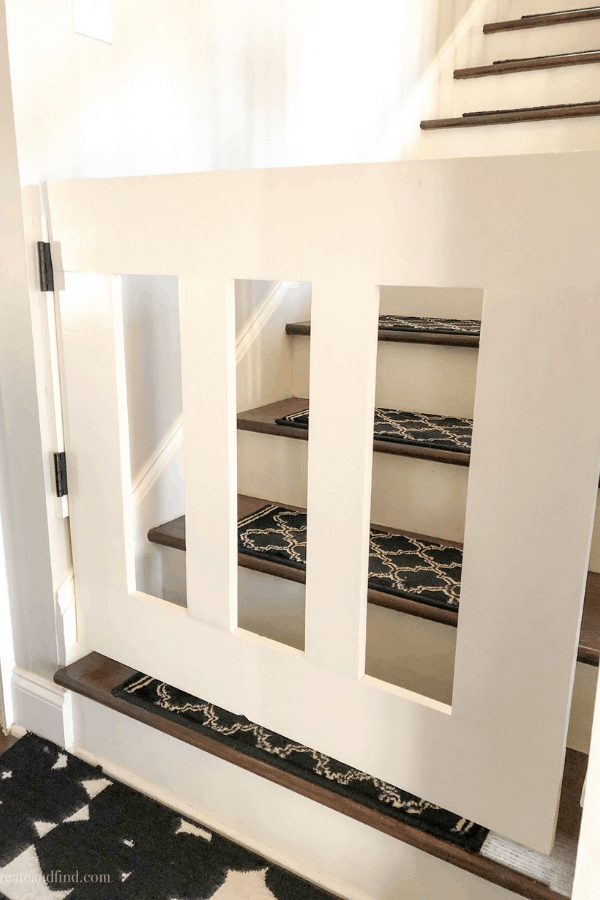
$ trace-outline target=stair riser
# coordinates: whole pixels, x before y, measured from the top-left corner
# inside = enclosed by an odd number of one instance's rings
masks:
[[[457,629],[369,604],[367,621],[366,674],[446,703],[451,703]],[[238,571],[239,627],[299,649],[304,649],[305,586],[240,567]],[[588,753],[598,669],[577,662],[567,746]],[[185,598],[185,556],[183,552],[163,547],[161,552],[165,577],[164,599]]]
[[[238,493],[295,506],[306,507],[307,495],[308,442],[277,436],[237,430],[238,448]]]
[[[478,353],[477,349],[409,344],[378,343],[376,402],[377,406],[473,418]]]
[[[421,317],[437,317],[467,319],[481,319],[483,303],[483,290],[471,288],[438,288],[414,287],[380,286],[379,315],[401,315]]]
[[[77,735],[77,755],[114,777],[168,806],[332,891],[332,896],[358,900],[448,900],[516,900],[516,894],[374,828],[227,761],[158,731],[93,701],[74,694]],[[238,892],[235,900],[243,900]]]
[[[569,51],[579,51],[600,48],[600,20],[590,20],[583,22],[557,25],[513,31],[501,32],[485,35],[484,45],[485,49],[485,62],[490,63],[497,59],[520,58],[554,54]],[[481,63],[469,61],[464,65],[477,65]],[[542,6],[545,10],[547,4],[543,2]],[[567,8],[567,4],[562,8]]]
[[[376,402],[378,406],[472,418],[473,414],[478,353],[476,349],[389,342],[379,341],[378,346]],[[294,336],[292,394],[301,397],[309,397],[309,368],[310,338]]]
[[[505,109],[600,100],[600,62],[592,65],[582,65],[490,76],[456,81],[457,88],[453,93],[453,102],[450,108],[445,106],[448,115],[458,116],[468,111]]]
[[[373,468],[371,521],[377,524],[459,541],[463,538],[468,468],[387,454],[373,453]],[[238,432],[238,489],[240,493],[301,507],[306,507],[306,494],[308,455],[308,442],[249,432]]]
[[[444,129],[422,132],[410,158],[433,159],[512,155],[592,150],[600,148],[600,117],[591,117],[547,121],[503,124],[464,128]],[[450,107],[439,106],[441,111]]]
[[[543,0],[540,6],[539,0],[488,0],[486,7],[486,21],[498,21],[506,19],[516,19],[526,15],[535,15],[543,13],[555,13],[567,9],[578,7],[592,6],[593,2],[587,3],[570,2],[563,0]]]
[[[373,468],[371,521],[378,524],[457,541],[463,541],[468,483],[468,468],[383,453],[373,453]],[[270,435],[238,431],[238,489],[240,493],[295,506],[307,507],[307,492],[308,442]],[[600,572],[600,504],[598,504],[590,554],[589,567],[591,571]]]

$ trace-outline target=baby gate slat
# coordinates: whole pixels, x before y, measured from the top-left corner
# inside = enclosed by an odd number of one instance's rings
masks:
[[[66,277],[66,290],[60,293],[61,361],[63,376],[63,393],[66,410],[65,420],[72,546],[77,590],[79,594],[108,587],[127,592],[134,589],[133,536],[130,502],[131,482],[121,299],[121,280],[118,276],[70,274]]]
[[[184,458],[185,474],[187,602],[190,615],[212,625],[231,631],[237,626],[237,476],[235,386],[235,304],[234,281],[186,278],[180,279],[180,315],[184,432]]]
[[[527,733],[552,733],[561,719],[560,708],[569,703],[576,649],[564,636],[577,631],[582,605],[597,494],[600,453],[600,416],[596,414],[597,386],[600,382],[600,304],[592,292],[538,292],[533,294],[486,292],[478,374],[473,445],[470,468],[453,711],[479,724]]]
[[[308,525],[306,615],[306,659],[355,679],[364,674],[371,476],[373,452],[373,420],[377,342],[378,292],[373,284],[341,280],[313,282],[311,318],[310,371],[310,414],[308,480]]]

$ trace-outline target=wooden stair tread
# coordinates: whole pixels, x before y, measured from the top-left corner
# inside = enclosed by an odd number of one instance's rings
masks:
[[[507,74],[578,65],[600,63],[600,50],[593,51],[583,51],[545,56],[525,59],[506,60],[495,62],[491,65],[458,69],[454,71],[454,79],[464,79]]]
[[[577,658],[580,662],[598,667],[600,663],[600,573],[589,572],[587,582]],[[369,589],[367,596],[370,603],[454,627],[458,626],[458,613],[449,609],[442,609],[390,594]],[[243,567],[299,583],[305,583],[305,571],[282,564],[239,553],[238,564]],[[148,533],[148,538],[151,542],[183,551],[186,551],[185,532],[185,515],[153,528]],[[238,519],[242,519],[274,501],[238,494]],[[444,539],[373,524],[374,529],[405,535],[419,539],[433,541],[442,545],[461,548],[462,544]],[[303,508],[279,502],[282,507],[305,512]]]
[[[309,406],[309,400],[305,398],[290,398],[237,414],[237,427],[241,430],[282,436],[298,440],[308,440],[308,430],[287,425],[276,424],[276,419],[301,411]],[[396,455],[405,456],[467,467],[470,461],[470,453],[446,450],[415,444],[407,444],[374,439],[374,451]]]
[[[484,24],[483,31],[486,35],[499,32],[557,25],[591,20],[600,18],[600,7],[575,9],[552,13],[524,16],[518,19]]]
[[[414,343],[448,346],[470,347],[475,348],[479,347],[479,336],[468,334],[443,334],[435,332],[421,332],[395,331],[379,328],[378,333],[378,340],[387,342]],[[299,322],[297,323],[287,323],[285,331],[289,335],[311,336],[311,322]]]
[[[532,878],[482,854],[472,853],[431,835],[424,831],[315,784],[203,735],[184,725],[172,721],[112,695],[112,690],[136,671],[95,651],[55,673],[54,680],[58,685],[175,738],[271,781],[458,867],[531,900],[564,900],[564,896]],[[571,846],[574,859],[581,818],[579,803],[587,762],[585,754],[567,749],[557,828],[557,847]]]
[[[10,748],[13,744],[17,742],[18,738],[9,733],[5,735],[0,729],[0,755]]]
[[[468,113],[460,117],[427,120],[423,120],[420,125],[422,130],[432,130],[444,128],[469,127],[535,121],[542,121],[569,118],[575,118],[600,115],[600,101],[575,104],[566,104],[543,107],[509,110],[487,111]]]
[[[383,592],[369,589],[367,598],[370,603],[456,627],[458,623],[458,614],[452,610],[438,608]],[[238,564],[242,567],[299,583],[305,583],[306,577],[305,571],[280,563],[245,554],[238,553]],[[152,529],[148,533],[148,538],[151,542],[182,551],[186,551],[185,532],[185,515]],[[274,501],[238,494],[238,519],[242,519]],[[385,526],[373,525],[375,529],[422,539],[429,540],[426,536]],[[436,538],[435,541],[446,546],[461,547],[459,543]],[[285,503],[277,503],[282,507],[303,512],[307,510]]]

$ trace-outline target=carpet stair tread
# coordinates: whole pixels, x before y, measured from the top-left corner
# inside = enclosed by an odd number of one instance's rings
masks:
[[[496,61],[492,65],[455,69],[454,74],[454,79],[465,79],[539,70],[544,69],[600,63],[600,50],[589,50],[520,59],[512,59]]]
[[[600,7],[594,7],[574,9],[555,12],[523,16],[517,19],[485,24],[482,31],[486,34],[491,34],[499,32],[557,25],[593,20],[600,18]]]
[[[376,576],[369,579],[368,602],[454,627],[458,625],[458,590],[455,585],[458,560],[453,557],[463,547],[458,543],[372,524],[372,532],[391,536],[389,542],[384,538],[375,541],[378,555],[374,568]],[[419,560],[418,564],[423,567],[424,575],[416,575],[411,570],[406,576],[406,594],[402,596],[392,590],[403,590],[387,573],[385,552],[390,543],[396,553],[394,535],[452,552],[443,553],[439,569],[437,558],[426,552],[427,561]],[[591,572],[588,576],[577,657],[579,661],[597,667],[600,662],[600,574]],[[299,583],[305,583],[305,568],[297,561],[292,561],[283,554],[263,553],[257,545],[250,547],[239,541],[238,564],[242,567]],[[185,515],[149,530],[148,539],[153,543],[185,551]],[[267,507],[276,507],[304,515],[306,510],[286,504],[275,504],[265,499],[238,495],[238,520],[242,526]],[[432,578],[426,563],[430,557],[434,560],[434,577]],[[400,544],[400,553],[405,545],[403,540]],[[302,553],[296,546],[295,551]]]
[[[252,721],[242,714],[236,714],[141,672],[137,672],[112,691],[113,695],[176,723],[184,725],[207,737],[322,787],[396,818],[473,852],[480,851],[489,831],[459,814],[451,812],[332,757]]]
[[[469,466],[470,433],[472,426],[471,420],[386,409],[376,420],[374,439],[374,450],[378,452],[424,459],[462,466]],[[299,440],[308,440],[308,429],[302,415],[310,405],[307,398],[289,398],[265,406],[239,413],[237,419],[237,429],[248,431],[277,435]],[[435,432],[427,428],[434,428]]]
[[[423,120],[420,126],[422,130],[432,130],[446,128],[469,127],[537,121],[594,116],[600,115],[600,101],[587,101],[582,103],[550,105],[550,106],[470,112],[458,117]]]
[[[449,319],[438,317],[421,317],[387,315],[379,317],[378,340],[388,342],[419,343],[449,346],[478,347],[480,336],[480,322],[476,320]],[[286,324],[286,334],[291,335],[310,336],[311,322],[300,322]]]
[[[561,900],[570,894],[581,815],[579,800],[585,774],[587,756],[576,751],[567,750],[557,831],[556,849],[549,858],[491,833],[487,836],[481,852],[472,852],[388,814],[272,764],[264,759],[249,755],[234,746],[213,739],[189,726],[125,700],[112,692],[137,673],[134,669],[94,652],[57,672],[54,679],[57,684],[147,725],[289,789],[484,879],[532,900]]]

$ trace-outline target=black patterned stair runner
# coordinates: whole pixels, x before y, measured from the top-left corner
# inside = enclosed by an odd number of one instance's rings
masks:
[[[113,690],[113,695],[187,727],[267,763],[406,823],[475,853],[479,851],[489,831],[471,821],[349,766],[326,755],[282,736],[250,721],[246,717],[229,712],[151,677],[138,672]]]
[[[466,453],[470,452],[473,423],[471,419],[405,411],[387,408],[376,408],[374,419],[374,438],[380,441],[425,446],[431,448]],[[305,409],[274,420],[279,425],[308,429],[309,421],[309,410]]]
[[[437,608],[458,610],[462,561],[462,550],[434,542],[371,528],[369,552],[369,589],[413,600]],[[238,549],[241,553],[304,570],[306,566],[306,548],[307,514],[270,503],[238,521]]]
[[[481,321],[469,319],[450,319],[438,317],[421,317],[394,315],[381,315],[379,319],[379,328],[383,330],[404,331],[445,334],[455,334],[480,335]]]
[[[326,900],[333,896],[234,842],[104,774],[101,768],[92,766],[34,734],[27,734],[0,756],[0,898],[24,900],[46,897],[92,900],[114,898],[120,900],[173,900],[177,898],[211,898],[216,894],[248,900]],[[476,826],[469,829],[473,841],[479,836]]]

